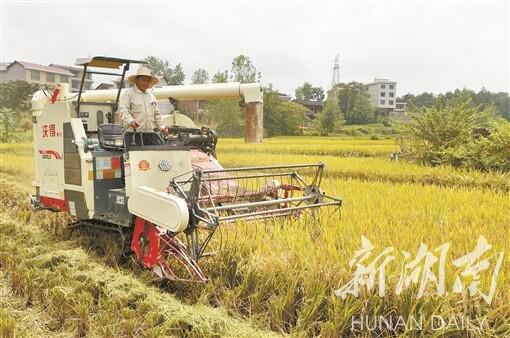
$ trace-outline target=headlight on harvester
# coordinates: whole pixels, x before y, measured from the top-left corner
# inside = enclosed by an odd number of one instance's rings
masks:
[[[124,139],[122,138],[116,138],[114,142],[114,145],[117,147],[122,147],[124,144]]]

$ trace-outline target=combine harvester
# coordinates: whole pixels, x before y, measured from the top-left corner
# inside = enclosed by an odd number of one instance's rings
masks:
[[[206,249],[218,227],[227,222],[279,217],[294,217],[307,213],[314,214],[319,207],[330,206],[341,207],[341,200],[327,195],[321,191],[320,186],[324,167],[323,163],[313,164],[232,168],[224,169],[216,159],[217,136],[214,131],[206,127],[198,128],[190,118],[176,113],[164,116],[163,121],[169,129],[168,136],[154,132],[123,132],[116,111],[122,89],[83,91],[83,79],[89,73],[119,75],[122,84],[130,65],[144,62],[108,57],[78,59],[77,64],[84,67],[82,85],[78,93],[70,93],[67,83],[56,87],[52,94],[40,89],[32,98],[35,166],[34,194],[31,199],[33,208],[67,212],[77,220],[69,228],[87,227],[95,231],[117,231],[143,265],[162,277],[171,280],[203,282],[207,280],[198,263],[200,258],[210,254]],[[239,97],[246,110],[246,142],[260,142],[262,133],[262,92],[260,84],[225,83],[208,85],[170,86],[152,89],[157,99],[168,99],[176,105],[181,100],[197,99],[208,100]],[[121,74],[90,70],[91,67],[122,69]]]

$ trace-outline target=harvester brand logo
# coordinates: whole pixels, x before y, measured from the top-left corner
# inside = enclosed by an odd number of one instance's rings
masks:
[[[43,159],[51,159],[51,156],[53,156],[58,160],[62,159],[61,155],[57,152],[53,150],[39,150],[39,152],[42,156]]]
[[[162,171],[169,171],[171,169],[172,165],[172,163],[168,160],[164,159],[159,161],[158,166]]]
[[[50,137],[61,137],[61,133],[56,131],[56,125],[54,124],[50,124],[48,125],[43,125],[42,128],[42,136],[43,138]]]
[[[144,171],[151,169],[150,166],[149,162],[147,160],[143,160],[139,162],[138,165],[139,170]]]

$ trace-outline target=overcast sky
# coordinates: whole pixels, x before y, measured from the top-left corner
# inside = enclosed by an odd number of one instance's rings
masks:
[[[72,65],[78,57],[101,55],[135,58],[142,58],[152,55],[169,60],[171,64],[182,63],[188,84],[194,70],[200,67],[207,69],[211,75],[219,70],[230,69],[232,58],[240,54],[248,55],[262,75],[263,84],[272,83],[275,88],[293,95],[296,87],[306,81],[329,89],[332,80],[334,56],[340,54],[340,78],[342,82],[352,81],[369,82],[376,78],[388,78],[397,82],[398,95],[428,91],[436,93],[465,87],[477,90],[483,86],[492,91],[509,91],[510,1],[445,1],[243,1],[239,1],[91,2],[26,2],[1,0],[1,61],[21,60],[44,64],[55,63]]]

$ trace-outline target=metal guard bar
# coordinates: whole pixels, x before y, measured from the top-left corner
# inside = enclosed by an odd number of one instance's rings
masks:
[[[306,164],[271,166],[261,166],[208,170],[197,169],[174,178],[170,184],[176,193],[186,200],[193,216],[199,222],[204,222],[207,228],[213,229],[222,222],[229,222],[241,219],[256,219],[285,216],[297,214],[304,209],[313,209],[326,206],[341,206],[342,200],[326,195],[319,190],[324,166],[323,162],[316,164]],[[298,172],[304,170],[310,171],[307,176],[312,178],[309,184]],[[262,183],[263,178],[273,178],[269,185],[267,181]],[[292,195],[298,192],[302,195],[297,197]],[[188,179],[181,180],[186,175]],[[247,173],[257,171],[259,173]]]

